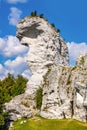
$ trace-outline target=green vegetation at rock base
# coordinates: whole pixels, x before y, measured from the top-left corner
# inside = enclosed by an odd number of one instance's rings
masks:
[[[19,120],[15,122],[14,121],[13,128],[9,130],[14,130],[12,129],[17,130],[87,130],[87,123],[82,123],[82,122],[71,119],[64,119],[60,120],[54,119],[46,119],[39,117],[32,117],[34,118],[26,119]],[[24,122],[22,125],[23,120]]]

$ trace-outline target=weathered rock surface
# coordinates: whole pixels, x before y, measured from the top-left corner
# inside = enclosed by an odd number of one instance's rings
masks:
[[[29,48],[29,52],[26,59],[28,65],[32,73],[32,75],[28,83],[24,94],[18,96],[14,98],[8,103],[5,104],[7,112],[8,111],[10,111],[12,119],[14,120],[20,117],[21,117],[25,116],[30,117],[37,113],[35,98],[36,92],[39,87],[42,87],[43,91],[43,95],[42,106],[40,111],[40,115],[46,118],[59,118],[57,119],[66,118],[74,118],[83,121],[87,121],[86,108],[87,103],[86,99],[86,90],[87,68],[87,55],[81,56],[77,60],[77,65],[74,67],[70,67],[68,61],[68,49],[66,44],[54,28],[44,19],[37,17],[27,17],[21,21],[17,26],[17,36],[22,44],[28,46]]]

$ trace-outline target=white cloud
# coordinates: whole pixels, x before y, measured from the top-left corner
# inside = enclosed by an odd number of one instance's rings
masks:
[[[9,57],[15,56],[22,55],[26,54],[28,51],[28,47],[24,46],[20,44],[18,39],[14,36],[9,35],[7,38],[0,38],[0,51],[4,56]]]
[[[0,38],[0,50],[4,49],[5,45],[5,43],[4,39]]]
[[[29,48],[20,44],[18,39],[14,36],[8,35],[10,36],[8,36],[5,38],[0,38],[0,56],[2,59],[3,55],[7,60],[2,64],[4,65],[0,64],[0,79],[2,79],[6,77],[8,73],[10,73],[14,75],[14,76],[18,76],[16,75],[21,74],[26,77],[26,76],[30,77],[30,73],[28,69],[28,66],[26,64],[25,58],[29,49]],[[11,59],[8,59],[9,58]]]
[[[76,60],[79,56],[81,54],[87,53],[87,44],[83,42],[84,43],[78,43],[78,44],[74,42],[69,43],[68,41],[67,45],[68,45],[70,59],[70,63],[74,65]]]
[[[29,69],[26,69],[22,74],[22,76],[28,79],[29,79],[32,74]]]
[[[29,79],[31,75],[31,73],[28,66],[26,64],[25,58],[23,57],[17,56],[19,57],[17,57],[13,60],[10,59],[6,61],[3,65],[1,63],[0,66],[0,79],[4,79],[7,75],[9,73],[13,74],[14,76],[21,75],[24,77],[28,78]]]
[[[11,72],[9,73],[14,74],[14,76],[18,76],[16,75],[21,74],[27,69],[28,69],[28,65],[27,67],[24,57],[21,57],[19,56],[17,57],[13,60],[7,60],[4,64],[6,70],[7,68],[8,72]]]
[[[5,78],[8,73],[8,70],[4,68],[6,67],[2,66],[2,64],[0,64],[0,79],[1,79]]]
[[[18,24],[17,23],[20,21],[20,17],[22,13],[22,11],[15,7],[11,7],[13,8],[10,8],[11,12],[8,17],[9,23],[9,24],[14,26]]]
[[[31,73],[27,65],[26,64],[25,58],[23,57],[17,56],[19,57],[17,57],[13,60],[8,60],[3,64],[5,65],[0,64],[0,79],[4,79],[7,75],[9,73],[13,74],[15,76],[19,75],[19,74],[29,79],[31,75]]]
[[[24,3],[28,1],[29,0],[7,0],[8,3],[13,4],[20,3]]]

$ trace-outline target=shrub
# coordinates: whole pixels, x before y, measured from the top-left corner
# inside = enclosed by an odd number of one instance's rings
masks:
[[[83,56],[82,55],[80,62],[83,66],[85,62],[85,60]]]
[[[31,16],[33,17],[37,16],[37,11],[33,11],[35,12],[31,12]]]
[[[60,29],[55,30],[59,33],[60,33]]]
[[[51,23],[52,27],[56,28],[55,27],[55,24],[53,23]]]
[[[51,70],[51,68],[49,66],[47,73],[46,72],[45,76],[43,76],[44,81],[43,86],[44,87],[50,86],[49,85],[48,75],[50,74]]]
[[[7,123],[10,118],[9,117],[9,113],[7,113],[3,112],[4,106],[3,104],[6,102],[9,102],[12,98],[13,97],[18,96],[16,95],[22,94],[25,90],[26,84],[28,80],[22,76],[20,75],[19,74],[16,78],[11,74],[9,73],[5,79],[1,80],[0,81],[0,130],[2,129],[5,130],[5,128],[3,127],[5,127]]]
[[[70,85],[72,83],[71,78],[71,71],[68,77],[66,85]]]
[[[36,100],[36,105],[37,109],[41,109],[42,104],[42,100],[43,94],[42,96],[43,90],[41,87],[39,87],[36,92],[36,98],[35,96]]]
[[[40,18],[44,18],[44,14],[40,14],[39,16]]]

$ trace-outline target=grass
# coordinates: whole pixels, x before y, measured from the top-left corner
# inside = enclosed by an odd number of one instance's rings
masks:
[[[19,123],[24,120],[22,119],[23,120],[19,120],[15,122],[14,121],[13,127],[14,125],[14,130],[87,130],[87,123],[83,123],[72,119],[68,119],[56,120],[51,119],[50,121],[50,119],[46,119],[39,117],[35,117],[28,119],[23,119],[26,120],[26,123],[22,124]]]

